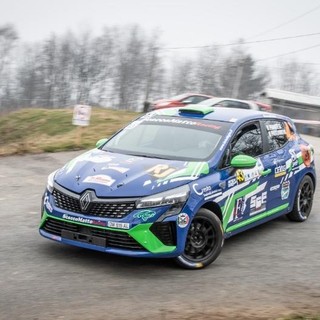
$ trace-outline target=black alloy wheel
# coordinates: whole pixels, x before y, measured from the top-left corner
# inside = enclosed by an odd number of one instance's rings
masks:
[[[212,212],[202,207],[191,222],[190,225],[187,236],[184,253],[180,256],[176,258],[177,263],[184,268],[193,269],[203,268],[213,262],[219,255],[223,246],[224,238],[221,222],[217,216]]]
[[[299,185],[299,187],[296,194],[294,202],[293,210],[288,214],[287,215],[288,219],[292,221],[302,222],[306,220],[309,216],[311,212],[313,201],[314,189],[314,185],[312,180],[310,176],[307,175],[303,177],[303,178]]]

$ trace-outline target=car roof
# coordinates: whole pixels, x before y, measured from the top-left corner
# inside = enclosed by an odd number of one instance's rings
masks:
[[[234,101],[247,103],[249,102],[248,100],[244,100],[232,98],[220,97],[214,97],[205,101],[211,100],[214,101],[223,101],[225,100]]]
[[[199,118],[207,120],[217,121],[221,121],[233,123],[244,122],[254,119],[265,118],[278,118],[286,120],[291,120],[284,116],[277,114],[249,109],[226,108],[224,107],[208,107],[202,106],[198,104],[191,104],[186,107],[176,108],[171,108],[154,111],[152,113],[159,115],[163,115],[176,117]]]

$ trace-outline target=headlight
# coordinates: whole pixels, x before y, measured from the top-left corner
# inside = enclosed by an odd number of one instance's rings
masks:
[[[190,190],[188,185],[187,185],[180,187],[160,193],[137,200],[136,205],[137,208],[146,208],[162,206],[169,205],[184,204],[187,200],[189,196]]]
[[[47,188],[51,194],[53,192],[54,178],[54,177],[56,173],[56,172],[60,169],[56,170],[49,175],[48,177],[47,184]]]

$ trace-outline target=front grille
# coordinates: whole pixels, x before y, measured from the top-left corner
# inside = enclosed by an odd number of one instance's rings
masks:
[[[176,226],[175,222],[157,222],[152,225],[150,229],[153,234],[160,239],[162,243],[168,246],[175,246],[176,244]]]
[[[101,217],[116,218],[122,218],[126,216],[135,209],[135,202],[117,203],[108,203],[102,202],[104,203],[92,203],[92,207],[90,209],[90,213],[88,214]]]
[[[52,219],[50,218],[46,220],[43,229],[47,232],[58,236],[62,236],[62,232],[66,231],[70,232],[74,234],[78,234],[95,237],[102,238],[106,240],[106,247],[110,247],[117,248],[133,250],[145,250],[135,239],[125,232],[120,232],[101,229],[88,226],[78,225],[63,221]]]
[[[75,198],[65,194],[60,191],[56,189],[54,189],[53,192],[54,201],[56,206],[62,209],[67,210],[73,212],[81,212],[79,199]]]
[[[85,215],[90,215],[99,217],[112,218],[123,218],[132,212],[135,208],[135,201],[127,201],[119,200],[108,201],[107,199],[103,199],[95,197],[94,201],[91,202],[88,210],[82,212],[80,205],[80,195],[75,194],[74,196],[65,193],[61,191],[54,187],[53,193],[54,201],[56,207],[72,212],[78,213],[82,213]]]

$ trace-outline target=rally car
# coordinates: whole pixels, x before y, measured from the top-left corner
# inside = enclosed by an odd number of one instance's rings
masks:
[[[62,243],[105,252],[136,257],[155,257],[174,258],[180,266],[191,269],[203,268],[213,262],[219,255],[226,238],[285,214],[290,220],[302,222],[306,220],[311,212],[316,181],[313,147],[300,137],[293,122],[287,117],[271,113],[251,110],[191,106],[180,108],[164,109],[145,114],[108,139],[101,139],[95,148],[70,161],[63,167],[50,174],[42,203],[40,234],[45,237]]]

